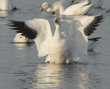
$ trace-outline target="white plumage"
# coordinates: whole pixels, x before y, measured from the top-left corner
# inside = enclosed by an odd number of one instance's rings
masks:
[[[89,5],[90,2],[87,0],[83,2],[81,2],[77,4],[72,5],[65,9],[64,9],[62,5],[56,5],[53,7],[52,14],[55,14],[55,12],[59,11],[59,14],[62,15],[82,15],[87,14],[90,9],[92,8],[93,4]]]
[[[22,33],[22,34],[30,39],[34,39],[35,42],[37,47],[38,52],[38,56],[41,57],[48,55],[46,59],[46,63],[48,61],[51,63],[69,63],[73,62],[73,59],[77,59],[80,55],[87,55],[88,40],[88,36],[92,33],[93,33],[94,28],[96,27],[98,22],[100,22],[102,16],[92,16],[92,17],[91,21],[89,17],[88,16],[88,20],[90,20],[90,22],[86,23],[85,21],[86,25],[82,25],[85,23],[83,22],[81,23],[82,20],[80,18],[84,19],[82,17],[78,17],[79,20],[74,20],[72,21],[70,30],[67,29],[68,33],[66,36],[65,36],[61,34],[61,30],[60,26],[61,24],[59,19],[57,18],[56,17],[54,21],[56,29],[55,30],[54,35],[52,35],[51,29],[48,20],[44,19],[35,19],[23,22],[13,21],[10,22],[13,23],[9,26],[15,27],[12,29],[17,30],[19,30],[17,31]],[[91,26],[95,26],[94,27],[90,28]]]
[[[27,42],[28,40],[28,38],[24,36],[21,35],[21,33],[17,33],[13,41],[16,42]]]

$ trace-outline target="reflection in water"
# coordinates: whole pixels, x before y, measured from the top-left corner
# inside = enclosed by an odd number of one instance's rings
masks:
[[[18,50],[22,50],[26,47],[29,46],[33,46],[31,45],[35,43],[33,42],[10,42],[13,44],[14,43],[18,49]]]
[[[12,11],[0,11],[0,17],[3,17],[12,16]]]
[[[8,24],[9,23],[8,18],[10,18],[11,20],[12,14],[14,12],[10,11],[0,11],[0,16],[1,20],[0,18],[0,24]]]
[[[34,88],[44,88],[53,87],[57,87],[61,85],[62,80],[60,79],[62,75],[63,76],[64,75],[60,72],[65,69],[65,66],[63,65],[59,65],[51,64],[47,65],[49,64],[45,65],[40,65],[38,66],[39,68],[35,70],[35,79],[38,81],[32,85],[34,85]]]
[[[68,65],[64,65],[48,64],[42,64],[38,65],[38,68],[33,70],[28,73],[23,71],[18,71],[18,73],[13,73],[15,74],[17,78],[17,82],[16,82],[18,86],[16,87],[19,87],[21,89],[31,89],[29,88],[36,89],[99,89],[100,87],[100,83],[101,85],[100,79],[97,80],[97,75],[93,73],[89,74],[89,68],[87,68],[87,64],[79,63],[75,63],[77,64],[72,65],[74,64]]]

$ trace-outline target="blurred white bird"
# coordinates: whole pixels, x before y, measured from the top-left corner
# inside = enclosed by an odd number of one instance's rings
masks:
[[[58,10],[59,12],[59,14],[62,15],[82,15],[87,14],[90,10],[92,8],[93,4],[89,5],[91,3],[87,0],[83,2],[81,2],[77,4],[72,5],[65,9],[64,9],[62,5],[54,5],[53,9],[52,10],[52,14],[55,14]]]
[[[102,18],[102,15],[99,16],[94,16],[93,20],[90,21],[92,22],[88,22],[88,23],[84,28],[83,24],[82,26],[79,20],[73,20],[71,27],[67,36],[63,36],[60,31],[61,27],[60,29],[61,24],[59,18],[55,18],[54,21],[54,22],[56,29],[54,33],[54,35],[52,35],[51,29],[48,20],[42,19],[35,19],[23,22],[15,21],[11,21],[10,19],[10,26],[15,27],[11,29],[18,30],[17,32],[21,32],[22,34],[23,35],[30,39],[34,39],[35,42],[37,47],[38,52],[38,56],[41,57],[48,55],[45,62],[56,63],[56,64],[61,63],[72,63],[73,61],[73,59],[78,58],[80,54],[85,54],[87,55],[88,40],[88,36],[92,34],[90,33],[93,33],[93,31]],[[92,29],[91,27],[92,25]]]
[[[51,4],[48,3],[50,2],[44,2],[41,7],[40,10],[40,11],[44,11],[42,10],[47,9],[47,13],[48,12],[52,11],[53,6],[58,5],[62,5],[64,9],[65,8],[66,8],[73,4],[73,1],[75,0],[61,0],[57,2],[55,2],[55,3],[51,5]]]

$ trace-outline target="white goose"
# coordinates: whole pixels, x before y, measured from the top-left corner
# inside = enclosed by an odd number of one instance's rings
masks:
[[[9,11],[18,9],[14,6],[13,7],[13,3],[12,0],[0,0],[0,10],[8,10]]]
[[[61,0],[57,2],[55,2],[55,3],[51,5],[47,2],[44,2],[41,7],[40,10],[40,11],[44,11],[42,10],[47,9],[47,13],[48,12],[52,11],[53,6],[58,5],[62,5],[64,9],[65,8],[66,8],[73,4],[73,1],[75,0]]]
[[[81,2],[77,4],[72,5],[65,9],[64,9],[62,5],[56,5],[53,7],[52,14],[55,14],[55,12],[59,11],[59,14],[62,15],[83,15],[88,13],[91,8],[92,8],[93,4],[89,5],[91,3],[87,0],[83,2]]]
[[[11,21],[11,24],[8,26],[12,26],[14,30],[18,30],[18,32],[24,33],[22,34],[30,39],[34,39],[35,42],[37,47],[38,53],[39,53],[38,56],[41,57],[48,55],[45,62],[49,61],[51,63],[69,63],[73,62],[73,58],[77,58],[80,54],[87,54],[88,38],[88,36],[92,33],[94,29],[97,25],[97,24],[102,18],[102,16],[95,16],[92,22],[88,23],[88,24],[84,29],[84,26],[81,26],[79,21],[73,21],[71,27],[70,31],[69,32],[65,37],[61,35],[60,28],[60,24],[61,26],[60,20],[57,18],[54,19],[54,24],[55,22],[56,29],[53,36],[52,35],[51,29],[48,20],[42,19],[35,19],[23,22],[15,21]],[[92,24],[92,26],[94,27],[90,28]]]
[[[17,33],[13,41],[18,43],[18,42],[22,43],[23,42],[28,42],[28,38],[20,34],[23,34],[21,33]]]

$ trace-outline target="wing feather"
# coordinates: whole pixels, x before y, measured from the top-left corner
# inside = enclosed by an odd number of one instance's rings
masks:
[[[38,35],[37,36],[34,40],[36,44],[39,55],[38,53],[39,58],[40,57],[44,56],[48,54],[48,50],[49,44],[51,40],[52,36],[52,34],[49,21],[45,19],[34,19],[32,20],[26,21],[26,25],[27,25],[32,28],[37,30]]]
[[[94,41],[95,42],[100,40],[101,39],[103,38],[101,37],[95,37],[97,38],[92,38],[87,40]]]
[[[102,37],[98,37],[94,38],[88,39],[89,40],[88,45],[88,51],[93,51],[96,46],[100,43],[100,39],[102,39]]]
[[[37,47],[38,52],[38,56],[40,57],[44,56],[48,54],[48,51],[49,43],[52,37],[52,34],[50,26],[49,21],[45,19],[32,19],[34,20],[29,20],[24,22],[16,21],[12,21],[11,19],[9,26],[14,27],[11,29],[16,30],[17,30],[18,33],[22,33],[22,35],[23,35],[30,39],[34,39],[35,42]]]
[[[32,28],[28,27],[25,23],[26,22],[16,21],[10,20],[10,22],[9,26],[11,26],[13,30],[18,30],[15,32],[20,33],[22,33],[22,35],[30,39],[32,39],[36,38],[37,35],[37,31]]]
[[[99,15],[99,16],[94,17],[93,21],[87,25],[84,29],[84,33],[86,36],[90,36],[94,31],[95,29],[96,31],[96,27],[100,25],[97,23],[100,23],[103,18],[103,15]]]

